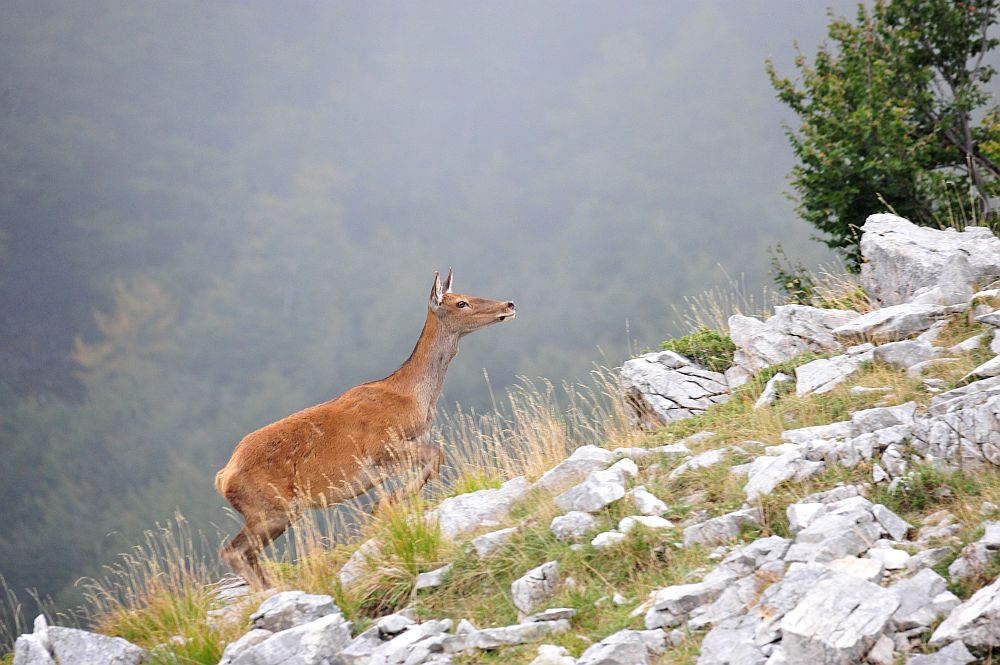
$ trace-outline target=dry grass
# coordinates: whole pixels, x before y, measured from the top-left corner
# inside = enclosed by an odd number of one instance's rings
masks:
[[[725,334],[729,333],[728,320],[731,315],[738,314],[749,316],[766,316],[774,304],[780,304],[780,296],[765,286],[760,293],[751,292],[743,277],[736,279],[730,279],[726,284],[714,287],[694,296],[685,296],[682,305],[672,307],[674,318],[685,332],[692,333],[704,328]]]
[[[813,286],[813,294],[810,304],[817,307],[854,310],[863,313],[873,310],[873,305],[865,293],[861,283],[859,275],[847,273],[841,270],[827,266],[822,266],[817,270],[809,273],[810,282]]]
[[[577,446],[592,443],[629,445],[642,435],[633,431],[612,370],[596,369],[590,386],[563,386],[560,391],[548,382],[524,382],[507,393],[496,412],[480,416],[460,409],[444,418],[434,437],[447,453],[441,481],[432,482],[423,494],[399,496],[396,492],[409,478],[397,478],[372,493],[371,500],[380,502],[380,510],[371,515],[364,500],[310,513],[291,528],[285,538],[265,551],[264,562],[280,589],[298,589],[319,593],[333,593],[346,614],[357,621],[401,607],[412,600],[416,574],[442,565],[456,555],[455,545],[442,537],[435,522],[425,517],[430,507],[449,494],[490,487],[521,474],[533,480]],[[244,626],[236,626],[232,635],[210,629],[206,614],[218,604],[210,586],[218,573],[213,548],[179,516],[174,522],[147,534],[145,542],[128,553],[101,578],[86,580],[86,619],[99,632],[121,636],[149,649],[166,643],[157,657],[195,663],[215,663],[221,654],[221,644],[240,635]],[[361,541],[377,539],[379,550],[370,557],[368,569],[350,589],[341,589],[336,573]],[[169,643],[172,636],[183,636],[185,643]]]
[[[222,645],[243,633],[243,625],[213,629],[207,620],[207,612],[218,605],[210,585],[216,574],[215,567],[206,560],[207,544],[202,536],[194,532],[179,514],[172,522],[146,534],[144,542],[121,556],[117,564],[107,567],[103,578],[82,580],[86,602],[85,614],[91,619],[91,628],[98,632],[122,637],[152,651],[151,663],[198,663],[217,662],[222,653]],[[176,635],[183,639],[170,642]]]

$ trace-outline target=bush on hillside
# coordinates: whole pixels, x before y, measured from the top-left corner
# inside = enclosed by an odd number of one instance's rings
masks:
[[[723,372],[733,365],[733,354],[736,348],[731,338],[717,331],[705,327],[701,327],[695,331],[682,337],[664,341],[661,345],[662,349],[675,352],[707,368],[717,372]]]

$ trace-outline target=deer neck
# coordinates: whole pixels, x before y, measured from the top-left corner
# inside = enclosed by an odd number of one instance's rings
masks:
[[[432,312],[429,311],[421,334],[411,355],[403,365],[390,377],[405,392],[413,395],[421,406],[429,412],[434,408],[442,390],[446,373],[450,362],[458,352],[459,335],[446,329]]]

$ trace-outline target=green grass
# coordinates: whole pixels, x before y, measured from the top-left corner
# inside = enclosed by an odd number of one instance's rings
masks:
[[[503,483],[503,478],[498,475],[487,470],[479,469],[472,469],[464,472],[452,482],[445,496],[450,497],[485,489],[499,489]]]
[[[957,471],[947,471],[928,465],[916,465],[909,468],[907,474],[895,488],[890,490],[887,484],[880,485],[872,499],[875,503],[881,503],[901,516],[916,515],[922,514],[942,503],[942,499],[952,496],[962,496],[967,498],[978,494],[978,487],[973,478]]]
[[[733,354],[736,349],[735,345],[730,337],[715,330],[702,326],[693,332],[680,338],[670,339],[661,343],[661,348],[677,353],[715,372],[723,372],[733,365]]]

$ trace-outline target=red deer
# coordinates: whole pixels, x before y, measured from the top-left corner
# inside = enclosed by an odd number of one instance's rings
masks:
[[[265,588],[270,585],[258,559],[262,549],[285,531],[306,509],[326,507],[361,495],[386,478],[396,475],[408,464],[418,464],[417,474],[403,492],[414,493],[439,472],[444,453],[430,442],[431,423],[449,363],[458,352],[460,338],[474,331],[516,316],[514,302],[490,300],[452,293],[452,271],[443,284],[436,272],[423,330],[410,357],[391,376],[352,388],[335,399],[297,412],[247,435],[237,445],[228,463],[216,474],[215,487],[243,517],[244,527],[221,551],[221,557],[234,571],[256,587]]]

